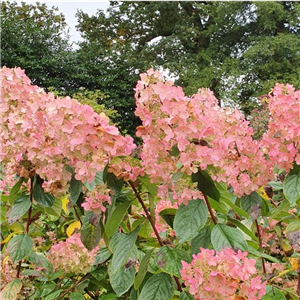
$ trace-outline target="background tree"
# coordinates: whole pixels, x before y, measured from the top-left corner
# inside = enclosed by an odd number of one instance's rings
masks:
[[[188,94],[195,93],[199,87],[210,87],[221,100],[241,104],[245,112],[249,113],[255,99],[259,95],[265,94],[277,82],[288,82],[300,87],[300,35],[300,2],[207,2],[203,1],[173,2],[127,2],[111,1],[107,14],[99,12],[94,16],[90,17],[82,11],[78,12],[79,22],[78,28],[84,39],[84,45],[97,45],[119,55],[114,58],[126,57],[126,62],[130,68],[128,74],[133,70],[144,71],[151,66],[156,68],[161,67],[169,70],[177,79],[177,83],[183,86]],[[134,82],[127,89],[132,89]]]
[[[52,87],[63,90],[69,90],[74,88],[75,84],[72,80],[71,74],[76,71],[77,60],[69,41],[68,28],[63,14],[59,14],[58,9],[54,7],[50,10],[46,4],[37,3],[31,4],[2,1],[1,6],[1,53],[2,65],[9,67],[20,67],[26,70],[26,74],[32,79],[33,83],[45,88]]]

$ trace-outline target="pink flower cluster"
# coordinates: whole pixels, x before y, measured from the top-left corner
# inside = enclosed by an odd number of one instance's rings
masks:
[[[55,269],[63,271],[64,273],[78,275],[86,274],[90,269],[94,263],[96,254],[99,249],[98,246],[89,252],[82,243],[80,238],[80,234],[76,233],[69,237],[66,241],[62,241],[52,246],[47,254],[47,257],[52,264]]]
[[[84,182],[93,180],[97,172],[102,170],[112,157],[122,155],[129,155],[135,146],[131,137],[120,136],[117,128],[109,123],[109,119],[103,113],[99,114],[95,113],[92,108],[68,97],[62,98],[56,97],[51,93],[46,93],[41,89],[30,84],[30,80],[20,68],[11,69],[3,67],[0,74],[1,78],[1,118],[2,122],[0,159],[5,165],[5,176],[8,180],[15,175],[30,177],[35,173],[45,180],[44,187],[53,193],[66,192],[71,175],[67,170],[67,166],[73,166],[75,173],[75,178]]]
[[[269,95],[269,115],[270,117],[268,127],[268,131],[263,135],[262,142],[262,147],[267,154],[270,160],[274,165],[277,164],[279,168],[288,171],[292,168],[293,162],[296,162],[300,166],[300,91],[295,91],[294,87],[290,85],[277,84]]]
[[[137,180],[138,176],[144,176],[145,174],[143,169],[140,164],[140,161],[136,158],[129,156],[125,157],[116,157],[112,159],[108,169],[108,172],[113,173],[118,179],[122,179],[126,181],[130,180],[134,182],[135,181]]]
[[[105,208],[104,203],[111,204],[111,200],[110,195],[112,192],[111,190],[107,188],[106,184],[98,184],[96,188],[92,191],[87,192],[87,194],[85,198],[85,202],[80,205],[87,211],[92,211],[96,213],[97,214],[99,214],[106,211],[106,206]]]
[[[136,88],[136,101],[137,105],[136,114],[143,122],[143,126],[138,128],[137,134],[145,141],[141,155],[146,172],[150,175],[153,182],[159,182],[170,183],[172,174],[176,173],[178,169],[188,175],[197,172],[197,168],[206,169],[209,165],[214,167],[211,174],[215,180],[226,182],[232,186],[238,195],[248,194],[257,189],[260,184],[272,178],[272,169],[270,163],[266,160],[258,142],[252,139],[253,130],[242,114],[236,110],[223,109],[218,105],[218,101],[210,90],[206,89],[199,90],[197,94],[190,98],[184,95],[182,88],[173,86],[172,82],[164,82],[160,73],[149,70],[147,74],[142,74]]]
[[[237,254],[233,249],[229,248],[216,253],[214,250],[211,250],[200,248],[201,252],[196,255],[193,255],[193,259],[190,264],[182,261],[183,268],[180,272],[185,284],[189,289],[189,293],[194,296],[195,300],[213,300],[236,299],[240,296],[250,300],[259,300],[266,293],[265,288],[266,282],[262,283],[260,276],[254,276],[257,272],[255,265],[255,260],[246,258],[248,252],[242,252],[238,250]]]

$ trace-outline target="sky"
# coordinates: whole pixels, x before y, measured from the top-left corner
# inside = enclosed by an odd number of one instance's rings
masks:
[[[77,23],[77,19],[75,15],[78,9],[80,9],[84,12],[91,16],[95,14],[98,9],[105,10],[109,7],[109,1],[85,1],[87,2],[67,0],[63,1],[49,1],[41,0],[37,1],[25,0],[20,1],[16,1],[19,3],[24,2],[32,4],[38,2],[42,3],[46,3],[49,8],[51,8],[54,6],[58,7],[60,13],[64,15],[67,23],[70,28],[69,35],[70,33],[70,39],[72,42],[76,42],[80,41],[80,34],[77,32],[75,27]]]

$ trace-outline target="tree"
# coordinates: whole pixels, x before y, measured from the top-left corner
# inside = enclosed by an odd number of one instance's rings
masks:
[[[199,87],[208,87],[214,91],[215,95],[224,101],[242,105],[247,114],[250,110],[254,99],[259,95],[266,94],[276,82],[288,82],[300,87],[300,41],[299,37],[300,29],[299,15],[300,3],[294,2],[213,2],[200,1],[168,2],[157,2],[111,1],[107,14],[99,12],[94,16],[90,17],[82,12],[78,12],[79,22],[79,29],[87,45],[94,44],[126,57],[129,66],[140,71],[144,71],[150,67],[168,69],[177,79],[177,83],[184,87],[185,91],[189,94],[195,93]],[[134,80],[128,88],[132,89]]]
[[[9,67],[20,67],[26,70],[27,75],[31,78],[32,82],[44,88],[53,87],[64,90],[69,90],[75,87],[70,74],[75,73],[76,61],[76,56],[69,41],[67,24],[63,15],[58,13],[58,9],[54,7],[49,10],[45,4],[38,3],[34,4],[27,4],[23,2],[19,6],[16,2],[2,1],[1,6],[1,26],[2,34],[1,43],[2,65]]]

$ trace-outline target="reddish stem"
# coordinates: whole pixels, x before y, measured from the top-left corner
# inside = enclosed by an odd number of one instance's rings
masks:
[[[129,183],[134,192],[134,193],[142,207],[146,215],[146,216],[150,223],[152,227],[156,237],[160,246],[163,247],[164,245],[155,226],[155,224],[144,203],[138,192],[135,187],[133,183],[129,179]],[[182,292],[182,288],[178,278],[175,276],[173,276],[174,279],[176,283],[178,290],[178,291]]]
[[[262,244],[262,240],[260,232],[259,224],[258,223],[256,219],[255,222],[257,230],[258,240],[259,238],[259,244],[260,248],[263,248]],[[263,257],[261,258],[262,262],[262,266],[264,275],[266,275],[266,270],[264,258]]]
[[[218,222],[217,221],[214,215],[208,199],[206,194],[203,194],[205,201],[211,217],[215,225],[217,225]]]

